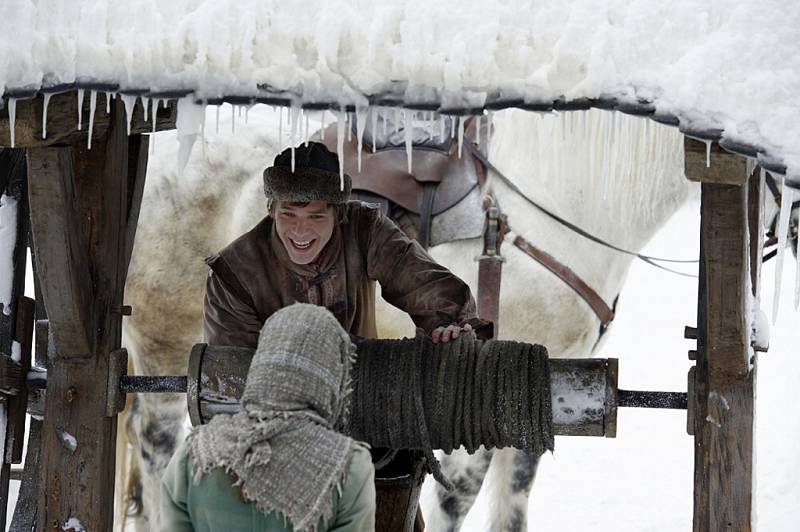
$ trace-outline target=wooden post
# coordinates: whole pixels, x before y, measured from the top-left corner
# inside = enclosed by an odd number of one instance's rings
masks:
[[[751,255],[760,257],[760,249],[751,251],[750,220],[760,216],[761,201],[756,189],[747,186],[748,176],[745,160],[731,154],[716,152],[707,168],[705,145],[688,139],[685,145],[687,178],[702,182],[700,283],[698,313],[698,349],[696,379],[695,414],[694,422],[695,452],[694,530],[698,532],[727,530],[748,531],[752,530],[753,496],[753,455],[755,358],[750,343]],[[759,246],[758,233],[751,239]]]
[[[28,150],[29,192],[36,263],[49,322],[53,353],[50,360],[42,437],[42,464],[37,530],[62,529],[72,518],[86,530],[111,530],[113,519],[113,498],[116,426],[116,418],[105,417],[109,353],[120,346],[123,293],[128,254],[127,245],[129,213],[133,210],[129,198],[131,171],[129,159],[138,160],[139,153],[130,153],[146,144],[126,135],[125,111],[120,100],[113,104],[107,135],[94,141],[92,150],[87,150],[84,144],[52,148],[32,148]]]

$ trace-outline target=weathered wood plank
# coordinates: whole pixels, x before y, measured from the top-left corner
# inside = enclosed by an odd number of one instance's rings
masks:
[[[711,143],[709,156],[707,143],[684,135],[685,174],[689,180],[709,183],[741,185],[747,182],[749,175],[746,158],[733,154],[722,149],[718,143]]]
[[[64,230],[69,233],[84,233],[83,252],[74,256],[85,261],[79,268],[89,272],[90,284],[72,292],[72,298],[82,298],[91,295],[84,322],[71,321],[73,329],[88,332],[88,357],[75,357],[59,343],[70,336],[66,333],[52,335],[54,353],[49,370],[42,441],[42,471],[38,512],[40,527],[60,527],[71,517],[78,519],[86,530],[111,530],[113,518],[113,495],[116,429],[116,417],[105,417],[109,353],[120,346],[121,315],[118,311],[121,304],[124,285],[129,185],[129,139],[126,134],[125,114],[121,102],[115,100],[108,135],[96,141],[91,152],[81,144],[70,149],[75,164],[73,197],[77,199],[72,205],[77,215],[61,218],[70,225]],[[49,301],[55,297],[42,266],[64,254],[56,241],[46,239],[44,248],[35,238],[37,261],[52,331],[55,321]],[[51,181],[52,193],[64,195],[57,183]],[[64,301],[63,306],[75,306],[74,302]]]
[[[701,228],[701,274],[698,328],[698,356],[696,373],[694,530],[698,532],[726,530],[748,531],[752,530],[754,397],[755,368],[751,359],[748,307],[751,283],[748,267],[751,253],[749,238],[748,186],[725,185],[704,183],[702,187]]]
[[[89,316],[93,290],[89,269],[88,252],[76,190],[76,176],[73,167],[73,149],[66,147],[29,149],[27,153],[32,232],[35,248],[41,251],[35,255],[45,305],[48,310],[50,330],[62,356],[91,357],[88,338],[90,329]]]
[[[15,147],[42,147],[58,144],[87,144],[90,109],[90,90],[85,90],[81,115],[81,129],[78,131],[78,94],[76,90],[51,95],[47,108],[46,138],[43,138],[44,99],[44,95],[38,95],[33,98],[16,100],[14,125]],[[99,139],[107,134],[110,124],[110,118],[106,110],[106,93],[98,93],[97,97],[92,130],[92,139]],[[177,116],[177,105],[173,99],[157,110],[156,131],[174,129]],[[137,99],[131,121],[131,134],[150,133],[153,128],[152,119],[148,108],[148,121],[144,120],[143,108],[141,99]],[[11,147],[9,115],[9,106],[5,105],[0,111],[0,146]]]

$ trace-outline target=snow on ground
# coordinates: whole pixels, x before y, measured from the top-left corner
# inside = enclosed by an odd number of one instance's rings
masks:
[[[543,457],[530,502],[530,530],[642,532],[671,532],[691,529],[693,481],[693,439],[686,434],[686,412],[624,408],[619,410],[617,439],[557,437],[555,454]],[[628,389],[686,391],[686,375],[691,363],[686,350],[694,348],[693,341],[683,339],[683,326],[696,324],[696,280],[672,276],[636,261],[620,298],[617,317],[599,356],[620,358],[620,388]],[[800,466],[796,442],[800,440],[800,419],[793,410],[800,373],[800,361],[795,355],[800,339],[800,314],[791,307],[791,297],[784,293],[777,325],[772,327],[770,352],[760,355],[757,382],[757,530],[773,532],[795,532],[800,518],[800,483],[795,475]],[[699,204],[694,202],[681,209],[644,250],[649,255],[693,256],[698,250]],[[768,262],[763,271],[762,308],[771,308],[775,260]],[[789,252],[783,285],[788,292],[793,287],[794,263]],[[481,530],[479,510],[470,524],[469,530]]]
[[[390,92],[407,102],[441,101],[445,107],[480,107],[489,93],[532,101],[609,96],[656,101],[659,110],[681,115],[683,125],[724,128],[726,137],[754,143],[785,159],[794,173],[800,173],[800,44],[800,3],[792,0],[633,0],[530,0],[526,1],[444,0],[307,0],[301,9],[283,0],[138,2],[115,0],[5,0],[0,6],[0,92],[77,82],[119,84],[121,90],[146,89],[157,91],[196,89],[196,96],[255,95],[264,83],[300,100],[366,104],[366,96]]]

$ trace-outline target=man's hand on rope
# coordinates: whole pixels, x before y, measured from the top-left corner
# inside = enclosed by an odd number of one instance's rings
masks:
[[[472,330],[472,326],[468,323],[461,326],[455,323],[453,323],[446,327],[442,326],[438,327],[431,332],[431,337],[434,344],[441,342],[444,343],[457,339],[462,331],[468,332]]]

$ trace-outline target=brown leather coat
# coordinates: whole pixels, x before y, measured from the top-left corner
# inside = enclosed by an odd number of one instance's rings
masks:
[[[251,230],[206,261],[211,269],[207,282],[204,310],[205,341],[210,344],[256,347],[261,326],[272,313],[295,302],[305,302],[324,306],[331,310],[347,332],[366,337],[375,337],[375,281],[381,284],[383,297],[391,304],[408,313],[416,325],[429,333],[438,326],[468,321],[476,317],[475,304],[468,286],[448,270],[434,261],[417,242],[410,239],[377,209],[359,202],[348,202],[347,220],[338,226],[315,264],[303,266],[292,263],[275,232],[272,218],[266,217]]]

